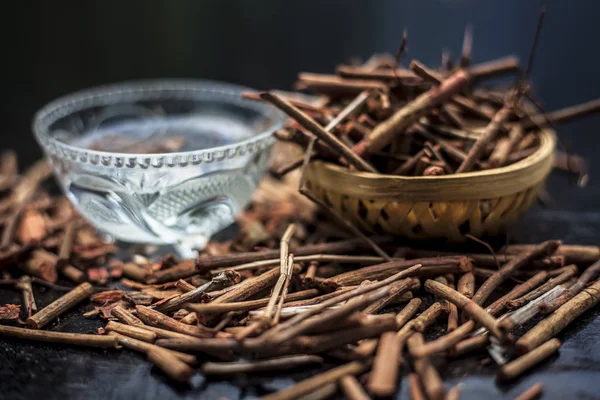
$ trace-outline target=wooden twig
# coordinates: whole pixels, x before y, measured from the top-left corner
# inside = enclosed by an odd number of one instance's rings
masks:
[[[31,283],[31,279],[28,275],[23,275],[19,280],[15,286],[17,289],[21,290],[22,299],[26,314],[28,318],[37,312],[37,306],[35,300]]]
[[[491,334],[503,341],[507,340],[506,336],[497,328],[497,322],[495,318],[489,314],[474,301],[469,299],[458,292],[438,282],[431,280],[427,280],[424,286],[426,290],[455,304],[476,321],[480,323],[488,329],[489,329]]]
[[[209,282],[199,287],[165,301],[152,307],[156,310],[165,313],[173,311],[180,308],[187,303],[199,301],[205,294],[207,292],[211,290],[217,290],[230,285],[239,280],[239,274],[233,271],[225,270],[217,275]]]
[[[513,310],[524,306],[524,305],[546,293],[558,285],[564,283],[573,277],[574,277],[578,270],[575,265],[571,265],[562,273],[556,277],[550,279],[549,281],[535,289],[527,292],[523,295],[512,299],[506,302],[506,306],[509,310]]]
[[[580,264],[589,265],[596,262],[600,259],[600,247],[592,245],[591,246],[581,245],[569,245],[561,244],[556,250],[554,254],[563,256],[565,259],[565,264]],[[537,246],[532,244],[521,244],[519,245],[509,245],[504,247],[501,252],[511,255],[516,255],[531,251]]]
[[[600,99],[596,99],[588,102],[572,106],[545,114],[535,116],[530,119],[523,122],[523,127],[526,129],[530,129],[539,126],[543,127],[549,124],[558,124],[570,121],[571,120],[596,113],[600,111]]]
[[[577,295],[586,285],[597,277],[600,273],[600,260],[599,260],[585,270],[573,285],[572,285],[559,296],[551,301],[543,302],[539,307],[541,312],[545,313],[549,313],[554,311],[558,308]]]
[[[522,375],[523,373],[549,357],[557,351],[561,345],[561,343],[558,339],[554,338],[516,359],[502,366],[497,376],[499,380],[507,381],[508,380],[512,380]]]
[[[365,361],[354,361],[332,369],[320,374],[315,375],[300,382],[292,386],[275,393],[261,397],[261,400],[289,400],[298,398],[330,383],[335,382],[345,375],[357,375],[369,368],[370,362],[369,360]]]
[[[163,371],[170,378],[176,381],[185,383],[189,382],[195,371],[187,364],[171,353],[173,352],[157,347],[152,347],[147,352],[147,359]]]
[[[430,400],[440,400],[444,398],[445,388],[439,374],[431,362],[427,357],[423,357],[414,360],[414,365],[415,371],[418,375]],[[411,335],[408,339],[407,344],[410,351],[423,345],[423,337],[421,333],[418,332]]]
[[[537,383],[530,388],[514,399],[517,400],[534,400],[540,397],[543,391],[543,384],[541,383]]]
[[[399,330],[405,326],[408,321],[412,318],[419,308],[423,301],[419,298],[413,298],[396,316],[396,329]]]
[[[353,147],[356,154],[361,155],[380,150],[388,144],[395,135],[407,129],[428,112],[431,108],[441,104],[464,88],[469,83],[471,78],[469,74],[463,70],[459,70],[441,83],[439,87],[434,87],[427,92],[421,95],[397,111],[389,118],[375,127],[368,137]]]
[[[501,284],[513,274],[529,262],[552,254],[561,245],[560,241],[546,241],[523,253],[518,257],[505,264],[500,270],[496,272],[482,284],[473,297],[473,301],[477,304],[482,305],[492,292]]]
[[[136,351],[145,354],[151,349],[157,347],[156,345],[119,334],[119,333],[113,331],[106,333],[110,336],[116,337],[118,344],[128,349]],[[195,356],[193,355],[183,353],[172,350],[167,350],[173,355],[182,361],[190,365],[196,364],[197,360]]]
[[[322,141],[328,145],[342,156],[352,165],[360,171],[377,172],[374,168],[354,153],[344,143],[321,127],[319,124],[303,112],[272,93],[261,93],[261,99],[269,102],[279,108],[299,123]]]
[[[477,161],[479,161],[483,153],[488,146],[494,139],[504,125],[514,113],[514,100],[511,98],[507,98],[504,105],[494,116],[490,122],[482,132],[471,148],[466,157],[458,168],[456,173],[463,173],[471,171],[475,165]]]
[[[155,332],[149,331],[140,327],[122,324],[114,321],[109,321],[104,329],[107,333],[112,331],[128,337],[130,337],[144,342],[153,343],[157,339],[157,335]]]
[[[199,326],[190,326],[177,321],[161,313],[144,306],[138,305],[136,307],[137,316],[146,324],[162,328],[183,334],[196,337],[204,338],[212,336],[212,332],[205,328],[204,329]]]
[[[408,376],[409,388],[410,400],[427,400],[425,393],[420,381],[419,375],[416,373],[410,373]]]
[[[376,396],[382,397],[386,397],[394,395],[396,391],[400,352],[401,352],[401,343],[395,332],[386,332],[380,337],[377,353],[373,362],[373,366],[367,386],[370,392]]]
[[[525,282],[515,287],[508,293],[496,301],[486,308],[486,311],[492,315],[497,315],[507,307],[508,303],[530,292],[549,278],[549,273],[545,271],[541,271]]]
[[[275,259],[279,260],[280,253],[279,249],[236,253],[223,256],[203,257],[196,259],[197,269],[197,273],[202,274],[214,269],[228,267],[258,261]],[[314,244],[307,245],[296,247],[291,247],[290,250],[296,257],[320,254],[343,254],[354,253],[370,249],[370,245],[362,239],[357,238],[342,241]],[[379,245],[389,244],[392,241],[388,238],[373,238],[372,241]]]
[[[40,329],[82,301],[88,298],[93,292],[93,286],[86,282],[79,285],[69,292],[27,319],[27,326],[34,329]]]
[[[0,325],[0,336],[11,337],[20,339],[70,345],[91,347],[108,348],[119,348],[117,340],[113,337],[98,335],[70,333],[47,331],[42,331],[35,329],[18,328],[9,326]]]
[[[311,326],[304,325],[299,328],[296,326],[303,321],[338,303],[355,297],[384,287],[396,281],[405,277],[410,276],[420,269],[421,265],[417,264],[412,267],[407,269],[379,282],[369,284],[322,302],[317,306],[284,322],[273,329],[263,336],[263,340],[269,339],[273,342],[278,343],[284,342],[288,337],[292,337],[300,333]],[[386,293],[382,291],[383,297]],[[314,319],[312,324],[315,324]],[[285,334],[282,333],[287,330]]]
[[[339,383],[340,387],[347,399],[352,400],[370,400],[370,398],[356,378],[352,375],[346,375],[339,379]]]
[[[473,40],[473,34],[471,25],[467,25],[465,29],[460,61],[459,62],[460,66],[464,68],[470,65],[471,61],[472,46]]]
[[[549,316],[540,322],[520,338],[516,343],[517,350],[522,354],[532,350],[548,340],[554,336],[585,311],[594,306],[600,301],[600,280],[594,283],[557,309]]]
[[[241,374],[254,373],[268,371],[278,371],[284,369],[291,369],[312,364],[319,364],[323,362],[323,358],[313,355],[301,355],[286,356],[270,359],[252,361],[228,363],[208,362],[204,363],[201,370],[204,375],[222,375]]]

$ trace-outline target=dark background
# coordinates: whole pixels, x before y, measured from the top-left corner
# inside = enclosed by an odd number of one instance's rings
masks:
[[[465,25],[472,22],[474,30],[473,62],[515,53],[525,62],[542,2],[536,0],[486,1],[469,0],[371,1],[200,0],[192,1],[78,1],[4,1],[0,26],[2,58],[0,148],[16,148],[23,168],[41,155],[29,129],[32,116],[39,107],[60,95],[95,85],[133,79],[169,77],[204,78],[235,82],[259,89],[279,88],[290,89],[298,71],[332,72],[337,64],[356,55],[366,59],[372,52],[396,51],[404,28],[408,28],[408,51],[405,61],[415,57],[431,66],[438,65],[442,48],[448,48],[455,57],[459,54]],[[244,397],[258,392],[235,388],[224,382],[207,384],[190,392],[172,388],[136,354],[93,352],[50,346],[0,342],[0,392],[12,398],[46,395],[52,398],[163,398],[185,394],[195,398]],[[598,47],[600,2],[592,0],[564,1],[546,1],[548,11],[531,77],[535,91],[550,110],[600,97],[600,81]],[[450,383],[465,382],[465,398],[512,397],[540,379],[547,387],[547,397],[598,398],[600,356],[595,336],[600,328],[597,309],[559,336],[566,341],[559,358],[513,385],[495,387],[492,376],[494,368],[459,363],[442,374]],[[555,172],[550,180],[549,191],[554,200],[554,209],[535,209],[510,232],[514,240],[528,242],[556,238],[573,243],[597,244],[600,222],[596,200],[599,189],[596,178],[600,169],[595,161],[600,117],[590,117],[560,127],[560,139],[591,162],[591,185],[580,190],[565,176]],[[291,379],[281,377],[273,381],[261,379],[271,389],[291,384]],[[66,325],[62,329],[80,331],[82,327]]]
[[[169,77],[204,78],[235,82],[259,89],[278,88],[289,89],[299,71],[332,73],[336,65],[354,56],[366,58],[373,52],[396,52],[404,27],[408,30],[408,51],[405,61],[415,57],[431,66],[438,65],[442,48],[448,48],[455,57],[459,55],[465,26],[471,22],[474,30],[473,62],[511,54],[517,54],[525,64],[543,0],[486,1],[468,0],[373,1],[341,0],[307,0],[299,1],[259,0],[129,1],[5,1],[2,8],[2,67],[1,145],[18,149],[24,165],[41,155],[31,136],[30,122],[35,111],[48,101],[70,92],[95,85],[133,79]],[[531,76],[535,90],[549,110],[597,98],[600,81],[597,41],[600,37],[600,4],[594,0],[562,1],[546,1],[548,11]],[[561,127],[561,136],[575,151],[591,158],[595,156],[600,116],[578,121]],[[578,208],[592,208],[594,204],[578,204]]]

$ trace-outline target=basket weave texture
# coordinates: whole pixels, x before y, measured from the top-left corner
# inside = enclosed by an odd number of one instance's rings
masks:
[[[343,167],[320,161],[314,161],[308,167],[306,173],[306,185],[312,192],[365,232],[382,234],[387,233],[413,239],[444,238],[454,241],[463,241],[466,233],[479,237],[498,234],[506,224],[514,221],[529,208],[543,188],[547,177],[551,171],[556,140],[553,132],[547,130],[540,133],[540,149],[528,157],[506,167],[474,172],[441,176],[413,177],[376,174],[365,172],[352,172]]]

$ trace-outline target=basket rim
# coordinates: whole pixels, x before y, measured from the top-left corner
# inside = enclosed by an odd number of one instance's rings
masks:
[[[536,152],[517,162],[503,167],[480,171],[438,176],[411,176],[389,175],[367,172],[350,171],[346,168],[332,163],[318,160],[311,162],[307,171],[307,181],[314,181],[316,177],[323,188],[347,195],[372,199],[386,199],[394,196],[416,201],[442,200],[440,201],[493,198],[511,195],[533,186],[546,178],[552,167],[556,138],[554,131],[544,128],[540,133],[540,146]]]

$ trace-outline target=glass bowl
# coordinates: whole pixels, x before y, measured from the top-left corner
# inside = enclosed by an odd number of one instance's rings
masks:
[[[234,85],[208,81],[162,80],[133,82],[99,87],[75,93],[53,101],[35,114],[33,129],[37,140],[50,160],[61,187],[83,216],[100,230],[119,240],[130,242],[175,245],[183,256],[192,256],[194,250],[203,248],[212,235],[229,225],[246,205],[267,169],[270,148],[274,141],[271,133],[282,126],[285,116],[270,105],[241,98],[241,92],[249,89]]]

